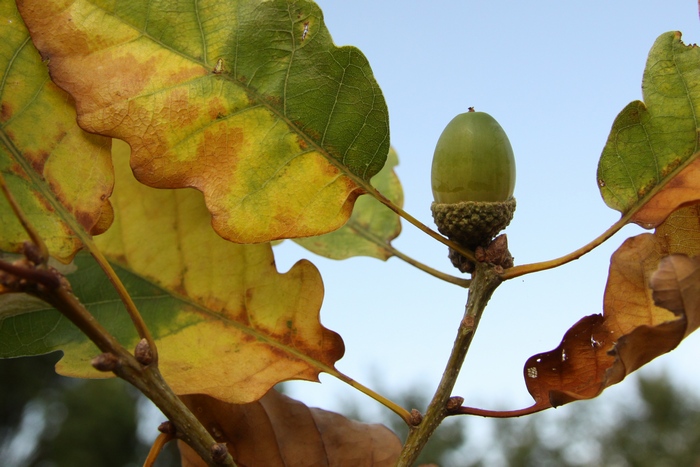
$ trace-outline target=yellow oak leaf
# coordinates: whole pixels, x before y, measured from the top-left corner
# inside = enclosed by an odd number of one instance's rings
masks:
[[[351,215],[355,200],[369,188],[369,179],[383,167],[389,147],[389,127],[385,102],[365,57],[354,47],[335,47],[323,22],[321,10],[312,2],[213,0],[180,3],[139,1],[99,2],[84,0],[24,0],[17,2],[34,42],[48,63],[52,79],[76,100],[79,124],[88,131],[126,140],[133,149],[131,165],[138,180],[154,188],[196,188],[204,194],[205,203],[212,215],[214,229],[223,237],[238,243],[262,243],[277,239],[319,235],[340,228]]]
[[[113,216],[109,198],[112,189],[113,177],[110,156],[110,139],[86,133],[75,124],[76,112],[71,98],[51,81],[39,54],[32,44],[25,26],[13,2],[1,2],[0,7],[0,97],[0,171],[10,191],[31,224],[43,239],[52,255],[61,261],[69,262],[82,245],[74,231],[80,229],[92,234],[101,233],[109,227]],[[0,250],[18,252],[29,238],[4,196],[0,195]]]

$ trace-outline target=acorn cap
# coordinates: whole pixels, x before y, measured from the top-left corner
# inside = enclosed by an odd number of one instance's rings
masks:
[[[441,203],[433,202],[431,206],[433,217],[439,231],[450,239],[470,249],[474,249],[478,246],[486,247],[496,235],[508,225],[512,219],[516,206],[516,199],[512,197],[505,201],[490,202],[484,201],[464,201],[456,203]]]

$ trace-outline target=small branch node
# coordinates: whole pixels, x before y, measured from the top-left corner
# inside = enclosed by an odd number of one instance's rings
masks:
[[[416,409],[412,409],[410,413],[410,417],[409,421],[410,425],[415,427],[416,426],[420,425],[423,419],[423,415]]]
[[[462,327],[466,329],[474,329],[476,326],[476,321],[475,317],[470,315],[467,315],[463,317],[461,324]]]
[[[211,454],[213,462],[217,464],[224,464],[226,461],[229,453],[225,443],[217,443],[211,446]]]
[[[175,424],[170,421],[166,421],[161,423],[158,427],[158,431],[162,433],[170,435],[175,436],[177,431],[176,428]]]
[[[153,354],[151,350],[150,345],[147,340],[144,338],[140,340],[135,349],[134,355],[137,361],[143,365],[146,366],[150,365],[153,361]]]
[[[26,258],[35,264],[46,264],[48,258],[44,257],[43,253],[40,247],[33,243],[26,240],[23,244],[23,252]]]
[[[0,261],[0,284],[9,289],[16,292],[24,292],[35,295],[40,292],[51,291],[55,290],[63,285],[62,275],[52,268],[39,267],[32,261],[26,257],[22,257],[10,263]]]
[[[115,370],[119,365],[119,360],[118,356],[112,353],[103,353],[99,355],[92,359],[91,364],[93,367],[99,371],[106,372],[111,372]]]
[[[464,402],[464,398],[460,396],[453,396],[446,402],[446,410],[448,414],[454,414],[458,412]]]

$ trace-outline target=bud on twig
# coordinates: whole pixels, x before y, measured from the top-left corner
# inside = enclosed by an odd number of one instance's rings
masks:
[[[109,353],[103,353],[99,355],[92,359],[91,364],[93,367],[99,371],[106,372],[110,372],[115,370],[119,364],[119,358],[115,354]]]
[[[462,405],[464,401],[464,398],[460,396],[452,396],[447,402],[446,406],[446,410],[448,414],[454,414]]]
[[[174,424],[170,421],[165,421],[158,426],[158,430],[159,432],[173,436],[175,436],[176,432],[176,428]]]
[[[211,446],[211,450],[212,460],[217,464],[223,464],[226,460],[228,454],[228,450],[225,443],[217,443]]]
[[[36,265],[43,264],[46,262],[46,258],[44,258],[40,248],[32,242],[26,241],[23,245],[23,250],[25,257]]]
[[[140,340],[135,349],[134,355],[137,361],[143,365],[147,366],[152,363],[153,359],[153,355],[149,344],[147,340],[144,338]]]
[[[410,413],[410,418],[409,423],[410,421],[411,426],[419,426],[422,421],[423,417],[421,413],[416,409],[412,409]]]

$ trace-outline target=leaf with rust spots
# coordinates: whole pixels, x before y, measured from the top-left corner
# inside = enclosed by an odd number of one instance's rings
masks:
[[[395,465],[401,450],[401,444],[396,435],[382,425],[362,423],[348,419],[339,414],[307,406],[273,390],[256,402],[243,405],[227,404],[202,395],[183,396],[183,400],[219,443],[225,443],[237,465],[276,467],[299,465],[364,467],[390,467]],[[183,467],[206,467],[205,463],[185,443],[179,443]]]
[[[277,272],[270,244],[237,245],[215,235],[200,193],[195,190],[156,190],[137,183],[128,167],[129,149],[125,143],[115,140],[113,144],[116,184],[112,200],[116,213],[113,228],[94,240],[112,263],[143,316],[158,345],[160,371],[177,394],[204,394],[233,403],[244,403],[256,400],[278,382],[291,379],[316,380],[321,371],[335,373],[334,364],[345,353],[341,336],[320,325],[319,314],[324,292],[320,273],[309,261],[301,260],[283,275]],[[41,353],[61,349],[66,354],[57,367],[62,374],[81,377],[104,377],[88,364],[98,352],[96,347],[53,310],[38,310],[34,313],[17,315],[0,322],[0,357]],[[139,340],[115,292],[90,257],[78,255],[76,272],[67,276],[81,300],[100,322],[129,349]],[[18,334],[16,329],[27,329],[27,333]]]
[[[110,156],[110,139],[85,133],[75,123],[76,113],[70,97],[49,80],[47,72],[12,1],[0,4],[1,69],[0,84],[0,170],[10,190],[29,220],[46,243],[51,255],[67,263],[82,245],[73,230],[82,229],[91,234],[99,234],[108,228],[112,220],[112,210],[108,199],[112,191],[113,177]],[[28,238],[5,198],[0,195],[0,250],[18,252]]]
[[[298,239],[293,240],[298,244],[319,255],[333,259],[340,260],[356,256],[368,256],[387,261],[393,254],[390,242],[400,234],[401,226],[399,216],[374,198],[369,196],[362,196],[355,204],[352,216],[344,226],[336,231],[321,236]],[[403,190],[394,169],[398,164],[398,156],[392,147],[389,153],[386,165],[372,180],[372,184],[385,196],[398,206],[403,206]]]
[[[383,97],[365,57],[355,47],[335,47],[324,24],[321,11],[312,1],[280,1],[206,0],[163,7],[157,2],[122,1],[118,2],[71,1],[22,0],[17,3],[38,48],[49,63],[52,79],[76,99],[79,123],[85,130],[126,140],[133,149],[131,164],[138,181],[157,188],[196,188],[202,192],[218,235],[238,243],[262,243],[277,239],[316,236],[338,229],[350,218],[356,198],[369,189],[369,180],[383,167],[389,147],[388,113]]]
[[[630,238],[613,254],[604,299],[604,313],[585,317],[568,330],[559,346],[552,351],[532,356],[525,364],[524,375],[528,389],[535,400],[533,407],[512,411],[496,412],[466,408],[464,412],[497,417],[520,416],[578,400],[594,398],[606,388],[621,381],[629,374],[655,358],[676,348],[683,339],[700,326],[700,310],[695,293],[699,290],[697,267],[697,259],[688,267],[687,258],[680,260],[675,254],[700,255],[700,205],[694,205],[676,211],[651,234],[644,234]],[[653,298],[650,281],[657,291]]]
[[[631,102],[616,118],[599,162],[597,178],[601,193],[607,205],[625,215],[630,214],[630,220],[647,228],[657,227],[672,212],[679,207],[700,199],[700,169],[698,139],[699,126],[697,117],[700,113],[700,88],[687,84],[700,81],[700,48],[683,44],[680,32],[669,32],[660,36],[650,51],[643,79],[643,101]]]

